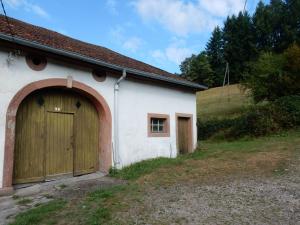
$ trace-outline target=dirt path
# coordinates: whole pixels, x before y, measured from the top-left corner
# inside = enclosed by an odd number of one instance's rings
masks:
[[[86,193],[91,191],[96,190],[107,188],[120,184],[125,182],[119,180],[107,177],[100,173],[96,173],[88,175],[49,182],[37,184],[23,188],[17,189],[14,195],[5,197],[0,197],[0,225],[6,225],[13,221],[14,216],[19,213],[31,208],[37,205],[48,202],[54,199],[59,199],[72,200],[84,197]]]

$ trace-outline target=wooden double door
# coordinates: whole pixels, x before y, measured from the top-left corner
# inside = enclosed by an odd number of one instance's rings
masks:
[[[99,154],[99,119],[97,111],[91,102],[86,98],[77,93],[71,92],[67,90],[57,89],[46,89],[30,94],[22,103],[19,108],[17,113],[15,146],[14,157],[14,184],[43,181],[60,177],[81,175],[94,172],[98,170]]]

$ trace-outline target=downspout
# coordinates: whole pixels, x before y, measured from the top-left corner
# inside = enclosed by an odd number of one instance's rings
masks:
[[[114,85],[114,148],[113,155],[114,167],[115,167],[120,164],[119,153],[119,105],[118,101],[119,85],[126,77],[127,75],[126,69],[123,69],[122,74],[122,76],[118,79]]]

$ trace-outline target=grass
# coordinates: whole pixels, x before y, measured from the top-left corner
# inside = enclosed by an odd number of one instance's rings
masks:
[[[27,205],[33,202],[33,200],[28,198],[23,198],[19,200],[18,199],[17,204],[22,205]]]
[[[61,209],[65,206],[66,202],[62,200],[54,200],[50,202],[29,210],[16,216],[15,221],[11,224],[16,225],[39,225],[41,221],[49,221],[45,224],[51,224],[51,215]]]
[[[199,92],[197,94],[197,110],[198,116],[201,120],[218,119],[226,118],[230,118],[238,116],[242,112],[247,109],[248,106],[252,104],[251,98],[243,91],[241,89],[239,85],[230,85],[223,88],[223,87],[212,88],[208,90]]]
[[[224,141],[209,141],[201,142],[197,151],[191,154],[178,157],[174,159],[166,158],[161,158],[143,161],[132,165],[120,170],[111,170],[111,176],[128,180],[127,184],[120,185],[105,189],[100,189],[80,198],[66,201],[58,200],[54,200],[49,203],[44,204],[18,215],[13,225],[21,224],[25,225],[29,224],[33,225],[38,224],[42,225],[57,224],[134,224],[132,215],[138,214],[147,215],[147,210],[151,210],[144,201],[147,196],[155,190],[170,187],[173,185],[188,185],[194,183],[200,185],[220,179],[224,179],[231,176],[247,176],[251,177],[264,176],[283,176],[286,172],[288,167],[288,163],[294,156],[299,149],[300,143],[300,130],[294,130],[275,135],[253,139],[251,138],[246,138],[230,142]]]
[[[249,153],[267,152],[276,149],[284,148],[287,146],[283,144],[286,143],[291,147],[295,144],[294,141],[299,139],[300,135],[300,129],[295,131],[289,131],[280,133],[276,135],[258,138],[246,138],[233,141],[227,141],[221,140],[217,142],[209,140],[201,142],[198,149],[194,153],[186,155],[182,155],[176,158],[159,158],[148,160],[133,164],[120,170],[114,170],[110,175],[117,178],[128,180],[135,180],[141,177],[158,171],[158,169],[163,168],[171,169],[177,166],[181,166],[183,167],[191,160],[202,160],[210,158],[224,158],[225,161],[228,157],[232,156],[237,157]]]

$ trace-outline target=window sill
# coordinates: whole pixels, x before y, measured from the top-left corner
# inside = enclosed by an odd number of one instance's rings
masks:
[[[168,133],[149,133],[148,137],[170,137],[170,134]]]

